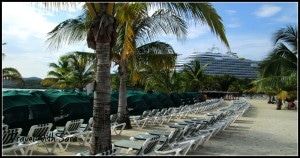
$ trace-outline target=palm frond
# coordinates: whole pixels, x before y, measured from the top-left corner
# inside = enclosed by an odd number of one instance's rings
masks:
[[[218,36],[225,45],[227,47],[230,49],[229,43],[226,37],[225,32],[225,28],[223,24],[222,23],[222,18],[218,15],[216,11],[213,7],[211,3],[204,2],[198,3],[186,3],[170,2],[168,3],[149,3],[149,6],[154,8],[158,7],[164,9],[172,10],[175,14],[180,15],[186,20],[195,22],[195,24],[199,22],[203,24],[207,24],[211,29],[212,33]]]

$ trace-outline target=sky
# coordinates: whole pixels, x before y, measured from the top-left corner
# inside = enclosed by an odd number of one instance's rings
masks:
[[[5,55],[2,59],[2,68],[11,67],[15,68],[21,73],[22,77],[33,77],[46,78],[48,72],[52,70],[49,66],[50,63],[58,63],[59,57],[69,52],[78,51],[95,52],[88,48],[85,41],[74,45],[65,46],[57,51],[48,51],[46,40],[48,38],[47,33],[61,22],[68,19],[75,18],[81,13],[81,7],[65,10],[52,10],[46,9],[42,6],[35,3],[25,2],[2,2],[2,44],[7,43],[2,46],[2,51]],[[258,2],[212,2],[213,6],[222,19],[223,24],[225,28],[225,33],[230,46],[230,50],[235,53],[240,57],[257,61],[263,60],[273,48],[272,37],[276,31],[289,25],[298,26],[298,2],[268,2],[264,3]],[[228,50],[218,37],[211,32],[210,28],[203,24],[196,24],[192,23],[188,29],[188,36],[186,40],[182,41],[178,41],[175,36],[167,35],[163,35],[156,40],[168,43],[172,46],[176,53],[180,54],[178,61],[183,59],[193,52],[203,52],[207,51],[214,46],[218,47],[220,52],[225,54]]]

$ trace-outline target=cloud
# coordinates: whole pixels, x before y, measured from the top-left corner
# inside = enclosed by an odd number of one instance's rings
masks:
[[[258,17],[270,17],[281,11],[281,8],[276,6],[268,5],[262,5],[258,10],[253,13]]]
[[[6,3],[2,3],[3,7],[2,8],[2,19],[3,33],[6,37],[7,36],[15,37],[15,39],[28,40],[33,37],[38,38],[42,40],[45,39],[46,33],[57,24],[47,21],[47,20],[45,16],[50,14],[46,11],[42,11],[32,7],[30,3],[16,3],[8,2]]]
[[[210,28],[206,25],[197,24],[196,26],[194,25],[189,25],[190,27],[188,29],[188,38],[190,39],[194,39],[204,35],[208,33],[210,33]]]
[[[225,10],[225,11],[228,15],[232,15],[237,13],[237,11],[233,10]]]
[[[235,23],[230,24],[226,25],[230,28],[236,28],[241,26],[242,25]]]
[[[21,73],[23,77],[30,77],[34,76],[44,78],[49,70],[48,63],[56,63],[61,55],[65,54],[71,51],[85,51],[86,46],[82,44],[74,45],[65,47],[60,50],[56,52],[46,52],[46,48],[47,46],[45,42],[47,38],[47,33],[53,29],[58,23],[70,17],[60,16],[61,15],[66,14],[66,12],[73,12],[73,17],[76,17],[75,10],[68,10],[60,12],[56,12],[48,10],[34,3],[14,2],[3,2],[2,5],[2,36],[3,42],[8,43],[3,48],[2,52],[4,52],[6,56],[2,61],[2,67],[14,67]]]

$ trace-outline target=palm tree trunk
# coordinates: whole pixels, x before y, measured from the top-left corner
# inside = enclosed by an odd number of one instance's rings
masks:
[[[276,110],[281,110],[282,106],[282,99],[279,98],[277,102],[277,105]]]
[[[126,124],[125,129],[131,129],[132,127],[130,122],[128,109],[127,106],[126,88],[126,74],[127,76],[125,61],[121,60],[120,63],[119,75],[120,79],[119,96],[118,109],[119,117],[120,115],[118,122],[121,123],[125,122]]]
[[[97,66],[96,77],[96,82],[94,95],[93,116],[93,129],[92,127],[93,132],[92,143],[90,152],[91,156],[111,148],[111,139],[110,116],[110,83],[108,78],[110,77],[110,43],[96,43]]]
[[[271,104],[272,103],[272,99],[271,101],[272,97],[270,94],[269,97],[268,103]]]

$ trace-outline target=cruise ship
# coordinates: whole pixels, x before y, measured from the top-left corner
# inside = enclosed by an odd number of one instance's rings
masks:
[[[200,60],[200,65],[202,66],[206,64],[208,64],[208,65],[204,70],[205,74],[218,75],[230,74],[238,78],[244,78],[255,79],[257,78],[259,61],[253,61],[248,59],[240,58],[235,54],[237,53],[228,52],[225,54],[220,53],[218,48],[214,46],[206,52],[195,52],[191,54],[187,57],[181,60],[176,63],[176,71],[178,72],[182,71],[184,67],[183,65],[185,64],[192,65],[193,60]]]

